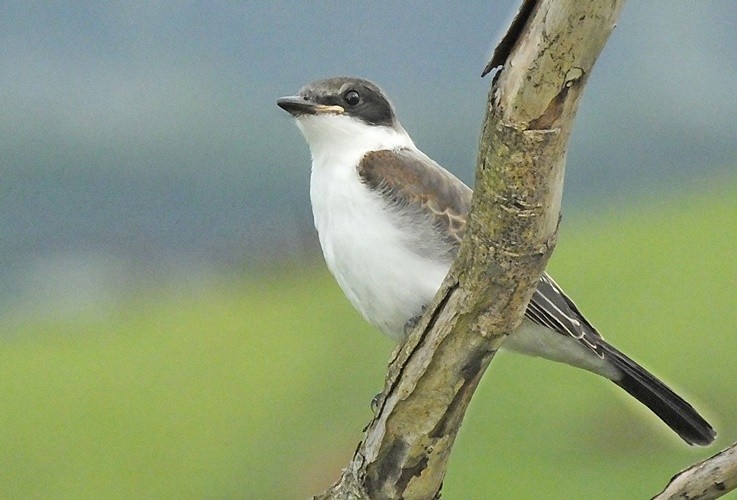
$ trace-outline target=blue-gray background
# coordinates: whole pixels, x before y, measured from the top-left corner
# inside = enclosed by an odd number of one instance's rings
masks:
[[[364,76],[379,83],[392,97],[404,126],[423,150],[469,183],[472,179],[478,132],[489,80],[478,77],[495,43],[514,12],[517,2],[355,2],[279,3],[143,2],[3,2],[0,12],[0,311],[38,300],[74,307],[78,301],[99,301],[149,275],[188,277],[220,271],[234,264],[249,267],[274,259],[297,257],[315,250],[308,196],[309,160],[307,149],[289,117],[275,106],[275,99],[314,79],[339,74]],[[733,170],[736,147],[737,3],[725,1],[630,1],[591,78],[583,100],[569,152],[565,212],[582,211],[654,190],[673,190],[698,178]]]

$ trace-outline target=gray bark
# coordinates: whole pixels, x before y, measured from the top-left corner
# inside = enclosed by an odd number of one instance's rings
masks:
[[[737,488],[737,442],[731,446],[706,460],[693,465],[674,476],[664,490],[653,498],[655,500],[674,500],[678,499],[687,500],[709,500],[718,498]]]

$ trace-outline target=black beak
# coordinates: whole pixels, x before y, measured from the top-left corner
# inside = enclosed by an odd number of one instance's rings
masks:
[[[277,105],[294,116],[326,114],[340,114],[345,111],[343,107],[336,105],[324,105],[316,103],[302,96],[288,96],[277,99]]]

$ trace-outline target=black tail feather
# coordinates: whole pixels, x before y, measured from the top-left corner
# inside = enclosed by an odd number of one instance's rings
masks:
[[[689,404],[649,372],[612,346],[601,341],[601,349],[606,358],[623,373],[622,378],[614,382],[650,409],[685,441],[690,444],[706,446],[714,441],[716,433],[709,423]]]

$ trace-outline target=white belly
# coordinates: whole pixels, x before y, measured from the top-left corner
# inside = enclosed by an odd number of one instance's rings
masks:
[[[422,314],[422,308],[430,302],[448,271],[451,262],[433,261],[414,252],[410,234],[396,227],[399,220],[396,214],[389,211],[380,195],[371,191],[361,182],[355,169],[345,168],[313,169],[311,184],[311,198],[315,222],[326,263],[347,297],[367,320],[398,341],[404,339],[404,326],[408,320]]]

